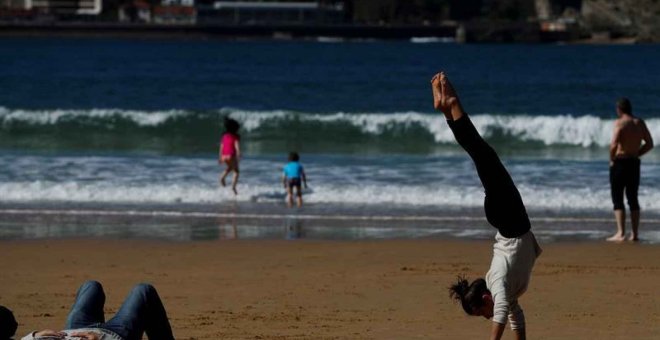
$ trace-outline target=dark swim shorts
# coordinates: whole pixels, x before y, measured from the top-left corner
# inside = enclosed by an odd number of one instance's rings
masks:
[[[292,178],[288,180],[288,184],[289,188],[297,187],[300,188],[301,186],[301,179],[299,178]]]
[[[624,191],[631,211],[637,211],[640,209],[638,201],[638,189],[640,181],[640,160],[637,158],[627,158],[625,159],[618,159],[614,160],[613,164],[610,168],[610,175],[611,193],[614,209],[615,210],[624,210]]]

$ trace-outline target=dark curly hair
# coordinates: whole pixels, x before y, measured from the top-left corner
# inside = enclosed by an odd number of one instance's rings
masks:
[[[449,287],[449,293],[451,298],[461,303],[463,309],[468,315],[472,315],[474,310],[479,308],[484,305],[483,295],[490,293],[487,287],[486,282],[483,278],[476,279],[470,284],[464,275],[457,276],[456,282]]]

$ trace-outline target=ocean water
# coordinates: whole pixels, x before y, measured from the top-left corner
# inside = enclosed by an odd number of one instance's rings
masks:
[[[432,111],[429,80],[437,70],[448,72],[477,128],[499,153],[518,186],[532,218],[545,226],[539,233],[582,235],[581,224],[594,224],[585,238],[597,238],[607,234],[612,227],[607,160],[616,99],[625,95],[632,100],[634,113],[644,118],[656,141],[660,135],[660,46],[458,45],[449,43],[268,41],[65,39],[44,38],[3,38],[0,51],[0,215],[30,214],[90,215],[92,211],[157,211],[162,217],[177,211],[193,218],[221,218],[227,214],[252,221],[254,225],[287,225],[291,211],[286,209],[279,174],[289,151],[298,150],[310,181],[302,220],[331,221],[307,225],[327,231],[306,233],[350,238],[354,233],[328,227],[338,215],[355,220],[367,216],[384,216],[387,220],[370,219],[376,237],[424,236],[463,233],[472,238],[488,229],[482,218],[483,191],[469,158],[458,148],[442,116]],[[241,122],[242,171],[238,197],[218,185],[217,148],[225,115]],[[640,201],[649,222],[645,228],[660,241],[660,157],[655,149],[643,159]],[[6,225],[1,237],[16,237],[16,225]],[[264,214],[284,217],[275,222],[264,223]],[[397,232],[376,232],[385,224]],[[452,222],[463,229],[444,228]]]

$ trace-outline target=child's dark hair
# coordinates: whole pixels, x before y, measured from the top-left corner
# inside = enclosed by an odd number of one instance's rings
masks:
[[[288,160],[291,161],[295,162],[299,161],[299,156],[297,152],[290,152],[288,156]]]
[[[237,134],[238,131],[240,127],[240,124],[235,120],[229,117],[224,117],[224,125],[226,132],[232,133],[233,134]]]
[[[484,305],[483,295],[489,293],[485,280],[481,278],[474,280],[470,285],[465,277],[466,276],[458,276],[456,282],[449,287],[450,297],[455,300],[460,302],[464,310],[468,315],[472,315],[474,310],[479,308]]]

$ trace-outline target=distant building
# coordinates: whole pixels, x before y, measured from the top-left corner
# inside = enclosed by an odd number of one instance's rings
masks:
[[[148,2],[141,0],[137,0],[130,3],[128,3],[118,8],[118,20],[121,22],[144,23],[150,23],[152,20],[151,6]]]
[[[35,12],[30,8],[30,0],[0,0],[0,20],[5,22],[10,21],[26,21],[33,20]]]
[[[302,24],[339,23],[344,20],[344,1],[280,2],[234,1],[216,1],[209,5],[198,5],[198,22],[203,23],[230,24]]]
[[[171,5],[167,6],[154,6],[152,13],[153,22],[159,24],[191,25],[196,23],[197,12],[195,7],[191,6]]]
[[[7,14],[13,15],[15,20],[53,17],[51,18],[58,18],[82,16],[98,16],[102,10],[102,0],[8,0],[0,0],[0,18],[6,19]]]
[[[166,6],[187,6],[191,7],[196,5],[194,0],[162,0],[161,5]]]
[[[31,5],[31,1],[29,0],[0,0],[0,9],[20,9],[29,10]]]
[[[67,0],[25,0],[26,2],[27,9],[34,9],[41,13],[60,15],[99,15],[102,10],[102,0],[79,0],[75,1]]]
[[[538,21],[539,21],[541,32],[566,32],[577,29],[580,12],[582,5],[582,0],[535,0]]]
[[[145,23],[180,25],[192,25],[196,23],[197,13],[194,0],[163,0],[160,5],[153,5],[143,0],[136,0],[121,6],[118,10],[118,17],[120,22]]]

